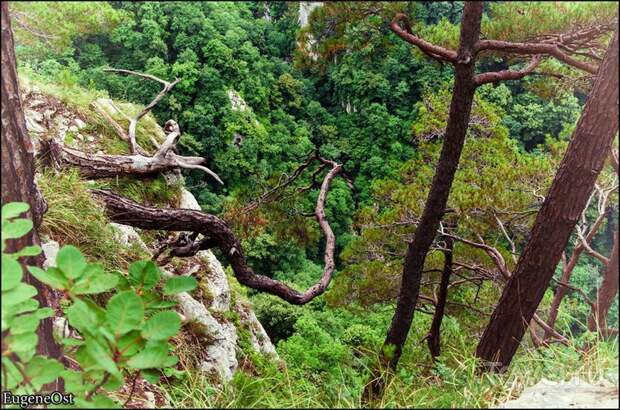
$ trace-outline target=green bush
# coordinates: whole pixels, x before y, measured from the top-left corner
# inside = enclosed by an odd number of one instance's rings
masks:
[[[168,341],[180,331],[181,319],[175,311],[169,309],[177,303],[161,297],[156,288],[161,287],[165,296],[192,290],[197,286],[195,279],[187,277],[176,277],[163,282],[158,267],[151,261],[138,261],[131,264],[128,275],[118,272],[106,272],[100,263],[89,263],[78,249],[70,245],[61,247],[56,258],[57,267],[51,267],[46,270],[28,265],[29,272],[40,281],[61,293],[63,297],[61,304],[66,322],[78,332],[79,337],[60,337],[63,355],[71,356],[79,366],[79,371],[68,368],[59,361],[35,354],[38,341],[37,331],[40,321],[55,314],[51,308],[41,307],[34,297],[38,290],[24,281],[23,270],[17,258],[40,255],[41,249],[37,246],[26,247],[13,254],[5,254],[6,240],[24,237],[33,227],[31,220],[17,217],[30,208],[26,203],[9,203],[2,207],[2,330],[3,334],[2,357],[3,388],[17,394],[33,394],[41,391],[44,385],[62,377],[66,392],[75,394],[75,403],[82,407],[118,407],[119,403],[107,396],[129,380],[140,375],[149,381],[157,382],[162,373],[177,363],[178,358],[170,353],[172,347]],[[97,304],[93,297],[106,292],[115,292],[103,307]]]

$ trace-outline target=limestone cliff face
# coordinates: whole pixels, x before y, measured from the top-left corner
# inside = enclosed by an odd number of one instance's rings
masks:
[[[308,24],[310,14],[314,9],[323,5],[323,2],[299,2],[299,7],[298,18],[299,24],[301,28],[305,28]]]
[[[193,275],[199,282],[199,288],[189,293],[182,293],[174,297],[178,303],[177,309],[184,319],[181,337],[188,343],[193,355],[199,360],[198,368],[214,376],[214,380],[226,381],[230,379],[239,366],[238,357],[244,356],[244,349],[250,349],[271,359],[278,360],[275,348],[252,310],[251,305],[231,289],[228,278],[221,264],[211,251],[202,251],[192,257],[173,260],[161,267],[164,276]],[[54,138],[68,145],[93,152],[104,151],[100,129],[89,124],[89,118],[53,96],[34,88],[25,88],[24,107],[28,130],[36,145],[42,138]],[[123,246],[138,248],[142,255],[152,255],[156,247],[154,236],[128,226],[108,222],[108,226],[103,228],[112,230],[114,240]],[[184,188],[182,176],[172,173],[163,179],[178,192],[175,199],[163,206],[200,210],[200,206],[193,195]],[[46,258],[45,266],[55,266],[55,259],[61,242],[72,243],[56,236],[54,240],[44,237],[43,248]],[[109,99],[99,98],[96,103],[113,115],[118,108],[128,109],[127,104],[116,103]],[[160,140],[164,134],[161,128],[153,128],[151,137],[155,140]],[[93,181],[82,181],[86,186]],[[58,323],[60,329],[67,324]]]

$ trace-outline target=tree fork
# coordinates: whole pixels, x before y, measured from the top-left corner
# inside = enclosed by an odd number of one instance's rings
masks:
[[[449,237],[445,237],[446,250],[443,250],[444,258],[444,265],[442,273],[438,298],[432,322],[427,339],[429,350],[434,361],[440,354],[440,331],[445,309],[452,270],[453,250],[454,240]]]

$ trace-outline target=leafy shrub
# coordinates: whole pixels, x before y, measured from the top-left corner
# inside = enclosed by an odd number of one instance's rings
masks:
[[[88,263],[80,251],[73,246],[62,246],[57,255],[57,267],[51,267],[46,270],[32,266],[27,267],[31,274],[45,284],[65,295],[61,303],[66,321],[79,335],[74,337],[60,337],[63,353],[73,358],[81,370],[73,370],[56,360],[35,354],[38,341],[37,330],[40,321],[53,315],[53,309],[41,308],[34,298],[38,290],[23,281],[23,270],[17,258],[24,256],[37,256],[42,250],[37,246],[28,246],[13,254],[5,254],[6,240],[24,236],[33,228],[32,221],[17,217],[30,208],[26,203],[11,203],[2,206],[2,327],[3,337],[2,354],[3,388],[18,394],[32,394],[41,391],[44,385],[60,378],[64,380],[66,392],[74,394],[76,405],[87,407],[100,406],[117,407],[118,403],[99,391],[112,392],[128,380],[140,375],[146,379],[155,382],[162,373],[177,363],[177,357],[170,354],[171,346],[167,341],[177,334],[181,326],[180,316],[171,309],[177,303],[161,297],[155,289],[160,286],[166,296],[195,289],[197,282],[191,277],[175,277],[161,284],[161,275],[157,266],[152,261],[138,261],[131,264],[127,277],[120,272],[106,272],[100,264]],[[98,305],[92,297],[114,289],[118,290],[107,302],[105,307]]]

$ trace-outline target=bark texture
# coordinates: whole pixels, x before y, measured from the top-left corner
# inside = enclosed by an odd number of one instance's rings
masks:
[[[611,143],[618,130],[618,34],[616,30],[593,86],[564,157],[541,209],[538,214],[529,240],[513,274],[507,284],[477,348],[476,355],[487,369],[503,370],[509,365],[553,275],[556,266],[572,232],[587,202],[610,148]]]
[[[479,38],[481,17],[483,6],[481,2],[469,2],[465,4],[461,25],[460,44],[455,63],[455,81],[447,126],[442,149],[425,207],[412,242],[408,246],[404,263],[402,279],[396,310],[385,341],[385,346],[392,346],[389,359],[390,368],[395,368],[402,353],[403,346],[407,338],[419,292],[421,277],[426,255],[434,239],[446,206],[449,194],[458,165],[468,126],[475,89],[474,76],[475,67],[474,48]]]
[[[445,238],[446,248],[444,251],[444,266],[442,274],[438,298],[429,333],[427,339],[428,346],[433,360],[440,355],[441,351],[440,346],[440,330],[447,300],[448,290],[450,283],[450,278],[452,271],[453,249],[454,239],[447,237]]]
[[[41,245],[37,230],[47,206],[36,186],[34,179],[35,174],[34,149],[27,132],[24,114],[22,108],[19,90],[13,39],[7,2],[1,2],[1,29],[2,33],[1,46],[1,86],[2,90],[1,122],[2,126],[1,137],[1,196],[2,204],[16,201],[29,203],[31,208],[24,216],[33,220],[34,228],[29,234],[21,238],[8,241],[6,251],[10,253],[29,245]],[[42,320],[38,330],[39,341],[38,352],[48,357],[61,358],[61,352],[52,335],[52,318]],[[37,298],[41,305],[55,307],[59,304],[57,295],[49,288],[35,279],[24,268],[24,276],[26,281],[36,287],[38,291]],[[22,259],[23,265],[42,266],[45,257],[39,256]]]
[[[618,294],[619,280],[619,240],[618,231],[615,231],[614,242],[611,256],[605,270],[603,281],[598,289],[597,296],[594,308],[588,321],[588,328],[592,331],[598,331],[603,335],[608,333],[607,315],[616,295]]]

